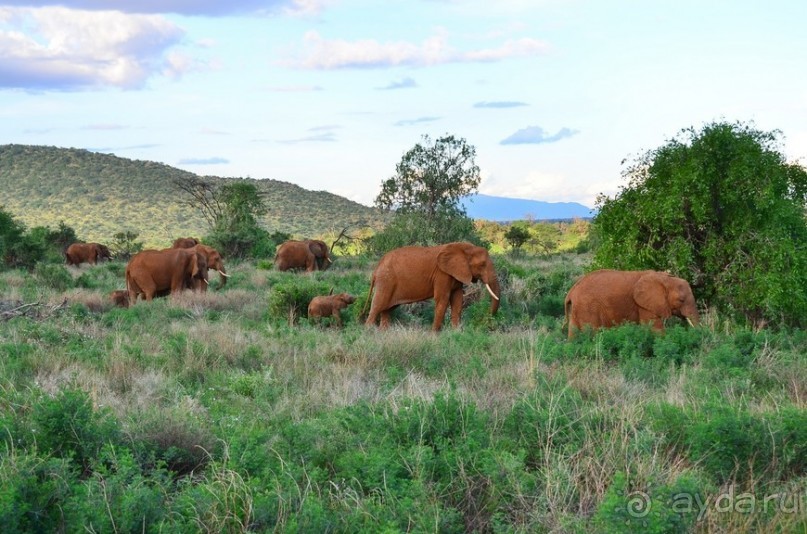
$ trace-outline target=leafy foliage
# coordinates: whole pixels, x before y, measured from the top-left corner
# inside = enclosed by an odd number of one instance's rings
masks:
[[[478,167],[475,162],[475,148],[463,139],[448,135],[433,141],[428,135],[424,135],[422,144],[418,143],[404,155],[396,167],[396,175],[384,181],[374,204],[382,209],[395,211],[395,217],[385,229],[373,238],[372,247],[379,254],[404,245],[432,245],[461,240],[481,243],[475,233],[472,220],[467,217],[460,203],[461,198],[475,192],[481,180]]]
[[[472,220],[465,216],[451,211],[439,210],[432,219],[426,219],[420,214],[412,212],[402,213],[397,213],[387,226],[381,231],[371,237],[369,241],[371,250],[379,255],[396,248],[409,245],[432,246],[457,241],[466,241],[479,245],[484,244],[477,234]]]
[[[807,173],[800,165],[786,163],[783,155],[777,149],[777,134],[762,132],[741,124],[713,123],[700,130],[684,130],[679,137],[639,158],[624,174],[629,182],[614,199],[602,197],[598,200],[599,212],[593,221],[597,244],[595,267],[668,270],[688,280],[700,301],[730,313],[738,313],[748,319],[803,324],[807,315],[807,227]]]
[[[460,202],[461,198],[475,192],[481,180],[479,169],[475,162],[475,148],[463,139],[448,135],[433,141],[428,135],[424,135],[421,142],[407,152],[396,166],[396,175],[383,182],[381,191],[374,202],[380,208],[404,213],[411,212],[421,213],[430,219],[436,217],[440,212],[453,211],[461,213]]]
[[[0,269],[17,267],[21,268],[32,269],[40,262],[44,261],[55,262],[63,261],[63,252],[70,243],[76,241],[75,231],[60,221],[57,230],[39,226],[28,231],[25,225],[0,206]]]

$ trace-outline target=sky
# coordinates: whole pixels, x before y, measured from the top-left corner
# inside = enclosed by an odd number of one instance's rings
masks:
[[[81,148],[132,159],[155,161],[203,175],[283,180],[313,190],[326,190],[370,206],[404,154],[423,139],[454,135],[474,146],[482,177],[479,192],[491,195],[594,206],[598,194],[613,196],[626,182],[621,173],[639,156],[666,143],[685,128],[699,128],[716,121],[742,122],[764,131],[781,131],[781,150],[790,162],[807,163],[807,1],[793,0],[137,0],[0,0],[0,145],[9,143]]]

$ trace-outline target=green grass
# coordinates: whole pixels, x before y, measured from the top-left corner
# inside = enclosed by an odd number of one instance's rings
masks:
[[[753,330],[706,311],[699,329],[672,324],[664,337],[632,324],[567,341],[557,303],[586,265],[586,256],[495,258],[504,298],[497,318],[487,316],[488,296],[470,287],[462,329],[430,333],[433,303],[401,307],[389,331],[365,328],[359,315],[375,260],[340,258],[329,271],[310,274],[281,273],[248,263],[227,265],[231,277],[225,289],[140,303],[129,309],[113,309],[106,296],[123,285],[120,263],[60,270],[53,267],[0,273],[0,302],[38,303],[34,312],[0,320],[0,524],[5,532],[79,531],[248,532],[690,532],[804,531],[807,442],[805,406],[807,335],[799,330]],[[296,304],[332,287],[361,297],[343,313],[344,330],[310,324]],[[754,512],[744,513],[738,495],[756,497]],[[637,510],[637,498],[650,499],[650,511]],[[764,509],[763,498],[781,495]]]

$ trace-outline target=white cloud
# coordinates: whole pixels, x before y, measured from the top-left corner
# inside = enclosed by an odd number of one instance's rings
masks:
[[[543,42],[533,39],[524,39],[508,41],[497,47],[463,52],[454,49],[447,43],[447,35],[442,31],[426,39],[419,45],[403,41],[382,43],[372,39],[353,41],[324,39],[315,31],[309,31],[304,38],[304,57],[287,60],[286,65],[307,69],[373,68],[395,66],[425,66],[449,63],[482,62],[498,61],[510,58],[527,57],[544,54],[548,47]]]
[[[524,144],[540,144],[557,142],[563,139],[571,137],[579,133],[579,131],[564,127],[560,129],[557,133],[548,136],[542,127],[536,126],[530,126],[519,130],[499,143],[503,145]]]
[[[597,195],[602,192],[609,193],[618,189],[618,184],[614,183],[599,182],[587,184],[571,184],[568,176],[560,174],[530,171],[525,178],[515,182],[501,180],[491,175],[484,177],[480,186],[479,192],[487,195],[553,202],[577,202],[589,207],[593,207]]]
[[[315,13],[323,6],[327,4],[330,0],[170,0],[64,0],[60,1],[48,0],[4,0],[4,5],[20,7],[35,7],[33,8],[60,6],[70,9],[93,11],[117,11],[126,13],[153,14],[175,13],[185,15],[220,16],[232,14],[255,12],[273,12],[280,11],[292,13]]]
[[[0,8],[0,19],[5,23],[0,26],[0,87],[67,90],[95,86],[111,86],[130,88],[141,86],[153,74],[163,71],[178,74],[183,67],[175,57],[167,59],[162,56],[183,37],[183,30],[160,16],[127,15],[110,11],[78,11],[57,7],[36,9],[16,9]]]

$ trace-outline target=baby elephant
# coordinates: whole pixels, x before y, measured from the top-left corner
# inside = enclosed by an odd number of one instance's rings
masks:
[[[340,294],[314,297],[311,301],[308,308],[308,317],[311,319],[331,316],[339,327],[342,327],[342,323],[340,311],[356,301],[356,297],[344,292]]]
[[[110,293],[110,299],[114,305],[119,307],[128,308],[130,304],[129,294],[128,290],[115,290]]]

